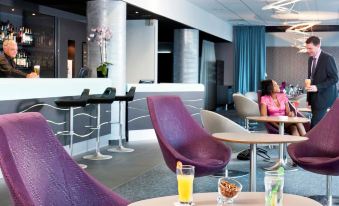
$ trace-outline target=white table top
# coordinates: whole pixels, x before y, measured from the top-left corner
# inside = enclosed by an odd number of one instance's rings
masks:
[[[235,143],[252,144],[266,144],[285,143],[290,143],[304,141],[308,140],[308,138],[306,137],[287,135],[274,134],[260,133],[244,133],[239,132],[235,133],[214,133],[212,136],[219,140],[224,141]]]
[[[253,120],[259,122],[268,122],[285,123],[306,123],[310,121],[309,119],[301,117],[297,117],[279,116],[251,116],[249,117],[245,117],[249,120]]]
[[[264,200],[265,202],[264,192],[241,192],[237,198],[235,199],[233,204],[230,205],[234,206],[261,206],[265,205]],[[174,206],[174,203],[178,201],[178,195],[168,196],[150,199],[139,201],[131,204],[128,206]],[[302,205],[309,206],[321,206],[321,204],[313,200],[306,197],[296,195],[288,194],[283,194],[283,206],[298,206]],[[193,199],[196,206],[216,206],[217,204],[216,200],[218,193],[198,193],[193,195]]]

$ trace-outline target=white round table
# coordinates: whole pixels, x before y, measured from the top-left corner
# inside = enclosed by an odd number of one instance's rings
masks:
[[[233,204],[228,204],[231,206],[261,206],[265,205],[265,196],[264,192],[241,192],[238,197],[234,200]],[[174,203],[178,201],[178,195],[169,196],[161,197],[150,199],[142,200],[131,204],[128,206],[174,206]],[[283,206],[299,206],[301,205],[306,206],[321,206],[321,204],[309,198],[301,196],[289,194],[283,194]],[[193,195],[193,200],[196,206],[217,206],[217,200],[218,193],[197,193]]]
[[[259,122],[272,123],[278,123],[279,125],[279,134],[285,137],[284,132],[284,124],[287,123],[306,123],[310,121],[308,118],[298,117],[278,116],[250,116],[252,117],[247,117],[247,119],[252,120]],[[280,167],[282,167],[286,170],[290,170],[294,168],[289,166],[288,167],[286,159],[284,159],[284,148],[286,148],[286,143],[280,143],[279,148],[279,159],[274,165],[264,169],[269,170],[276,170]]]
[[[237,133],[214,133],[212,136],[217,139],[221,141],[231,142],[233,143],[250,144],[251,157],[250,162],[250,191],[255,193],[256,189],[256,145],[259,144],[277,144],[290,143],[304,141],[309,140],[307,139],[309,138],[305,137],[286,135],[275,134],[259,133],[253,133],[239,132]]]

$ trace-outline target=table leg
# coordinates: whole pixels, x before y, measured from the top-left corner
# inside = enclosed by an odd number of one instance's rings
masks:
[[[286,159],[284,159],[285,155],[284,154],[285,148],[287,144],[286,143],[282,143],[280,144],[279,145],[279,159],[273,166],[263,169],[270,171],[274,170],[278,170],[281,166],[282,167],[286,170],[292,171],[290,170],[295,170],[297,169],[288,165]],[[284,135],[284,124],[285,123],[281,122],[279,124],[279,133],[280,135]]]
[[[256,144],[251,144],[250,147],[251,152],[250,167],[250,192],[256,192],[256,157],[257,159],[256,150]]]

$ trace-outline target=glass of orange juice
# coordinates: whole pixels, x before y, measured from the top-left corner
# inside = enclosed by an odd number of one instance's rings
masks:
[[[311,86],[311,79],[305,79],[305,88],[307,88]]]
[[[194,166],[190,165],[182,165],[179,167],[177,167],[176,171],[177,177],[178,189],[179,203],[175,205],[183,206],[187,206],[194,205],[193,202],[193,187],[194,173],[195,169]]]

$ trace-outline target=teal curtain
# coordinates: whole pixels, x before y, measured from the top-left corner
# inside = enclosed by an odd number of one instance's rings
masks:
[[[265,31],[265,26],[236,26],[233,28],[234,34],[233,33],[234,47],[234,64],[235,68],[234,77],[235,91],[238,92],[245,93],[249,91],[257,91],[259,87],[261,80],[265,79],[266,67],[266,54]]]

